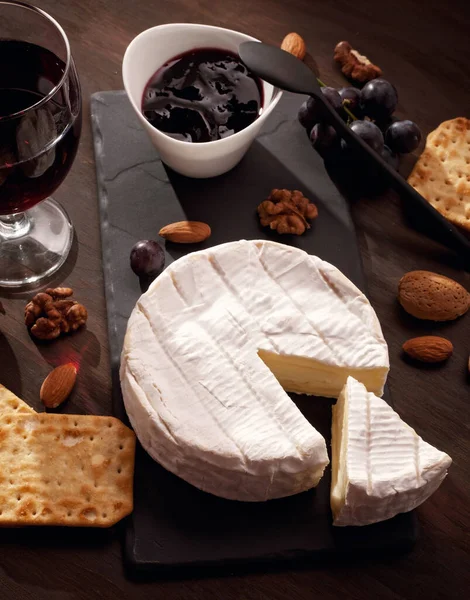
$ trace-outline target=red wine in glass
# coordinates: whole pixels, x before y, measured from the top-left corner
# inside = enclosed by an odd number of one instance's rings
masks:
[[[65,72],[65,63],[49,50],[26,41],[0,40],[0,215],[13,214],[27,210],[51,195],[65,178],[75,158],[81,130],[81,118],[78,81],[76,86],[64,84],[58,91],[52,93]]]
[[[81,94],[79,81],[67,36],[60,24],[43,10],[22,2],[0,0],[0,288],[20,288],[45,283],[64,263],[72,246],[73,226],[65,210],[50,194],[56,190],[68,173],[76,154],[81,127]],[[80,192],[76,186],[67,202],[78,197]]]

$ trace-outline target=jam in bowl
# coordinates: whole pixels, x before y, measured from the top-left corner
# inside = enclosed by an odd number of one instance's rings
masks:
[[[145,88],[142,101],[142,111],[146,119],[157,129],[178,140],[190,142],[207,142],[225,138],[246,128],[259,116],[263,101],[263,90],[261,80],[247,69],[236,54],[230,51],[216,48],[197,48],[184,53],[166,62],[151,78]]]

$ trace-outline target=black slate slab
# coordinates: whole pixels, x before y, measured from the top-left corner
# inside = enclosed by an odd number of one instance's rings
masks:
[[[295,117],[301,98],[286,93],[243,161],[228,174],[208,180],[188,179],[166,169],[133,112],[124,91],[94,93],[91,103],[99,195],[104,269],[112,366],[114,411],[117,416],[126,420],[119,384],[119,361],[127,320],[141,292],[141,284],[129,267],[129,251],[136,241],[147,238],[155,239],[161,226],[183,219],[203,220],[211,224],[213,235],[197,247],[167,243],[165,248],[167,264],[191,251],[238,239],[274,239],[303,249],[336,265],[360,288],[366,290],[354,229],[347,204],[330,180],[318,155],[311,149],[305,134]],[[200,491],[160,467],[139,447],[136,461],[135,484],[135,511],[127,521],[125,555],[128,566],[140,572],[177,575],[196,570],[280,561],[308,564],[340,555],[367,556],[409,550],[416,539],[417,529],[414,513],[400,515],[389,521],[361,528],[332,528],[329,504],[330,470],[316,489],[293,497],[264,503],[242,503],[224,500]],[[301,237],[277,236],[259,227],[255,207],[275,187],[301,190],[318,205],[319,215],[311,230]],[[331,400],[292,395],[294,400],[305,415],[329,441],[331,420]]]

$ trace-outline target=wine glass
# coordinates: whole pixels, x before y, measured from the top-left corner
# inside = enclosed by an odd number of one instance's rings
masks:
[[[43,10],[20,2],[0,0],[0,287],[16,287],[39,282],[53,273],[65,262],[72,243],[73,229],[67,213],[51,196],[67,175],[75,157],[81,132],[81,97],[80,86],[67,37],[61,26]]]

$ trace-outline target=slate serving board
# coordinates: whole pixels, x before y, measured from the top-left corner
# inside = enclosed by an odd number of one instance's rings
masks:
[[[129,252],[135,242],[144,238],[156,239],[160,228],[168,223],[185,219],[207,221],[214,232],[204,244],[188,245],[166,244],[166,264],[191,251],[238,239],[274,239],[303,249],[336,265],[360,288],[366,290],[354,229],[347,204],[327,175],[322,160],[311,149],[304,131],[295,118],[302,97],[285,94],[260,135],[240,164],[228,174],[207,181],[185,178],[164,167],[133,111],[123,91],[94,93],[91,103],[101,222],[102,244],[112,368],[114,413],[126,421],[119,383],[119,361],[127,320],[145,284],[134,275],[129,266]],[[332,528],[329,504],[330,469],[316,489],[289,498],[260,503],[242,503],[221,499],[200,491],[163,469],[139,447],[136,459],[135,484],[135,509],[126,526],[125,557],[127,565],[138,572],[174,574],[263,562],[287,561],[304,564],[339,555],[373,555],[408,550],[413,546],[418,532],[414,513],[400,515],[389,521],[361,528]],[[301,189],[318,206],[319,215],[311,230],[301,237],[279,236],[260,228],[254,208],[274,188]],[[330,443],[331,400],[292,395],[304,414]]]

